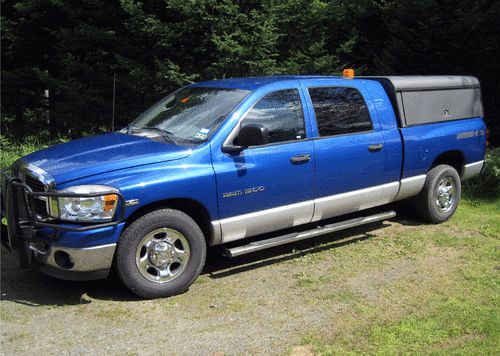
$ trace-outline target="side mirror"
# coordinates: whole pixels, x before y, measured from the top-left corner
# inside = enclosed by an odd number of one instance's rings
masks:
[[[256,124],[248,124],[250,125],[243,126],[240,131],[238,135],[238,142],[241,146],[245,147],[254,146],[264,145],[268,143],[268,129],[262,125]]]
[[[262,125],[256,124],[249,124],[242,127],[239,132],[237,139],[238,146],[234,145],[224,145],[221,150],[226,153],[239,153],[245,148],[252,146],[264,145],[268,143],[268,129]]]

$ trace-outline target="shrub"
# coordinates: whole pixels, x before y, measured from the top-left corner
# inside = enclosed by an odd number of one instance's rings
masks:
[[[65,139],[61,138],[54,141],[46,142],[42,143],[40,139],[33,137],[27,137],[22,141],[18,141],[10,139],[4,136],[0,135],[0,167],[5,168],[9,167],[13,162],[19,158],[24,156],[30,153],[47,147],[51,145],[68,141]]]
[[[486,166],[483,173],[464,182],[463,186],[465,194],[496,198],[500,197],[500,147],[487,150],[486,159]]]

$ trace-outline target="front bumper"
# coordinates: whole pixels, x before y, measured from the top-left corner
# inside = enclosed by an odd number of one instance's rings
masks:
[[[52,246],[45,250],[43,246],[32,243],[28,243],[28,248],[32,251],[33,255],[32,266],[41,272],[57,278],[73,280],[90,280],[106,278],[112,265],[113,258],[116,247],[115,243],[111,244],[82,248],[73,248],[57,246]]]
[[[56,196],[60,194],[56,192],[35,192],[18,177],[12,177],[4,171],[0,171],[1,175],[1,215],[7,217],[7,229],[2,231],[2,244],[12,251],[17,251],[21,268],[34,268],[46,274],[62,279],[85,280],[104,278],[108,275],[113,259],[117,239],[123,228],[124,199],[120,193],[116,193],[119,197],[116,217],[113,221],[97,224],[66,224],[51,220],[42,220],[35,214],[34,197],[43,197]]]

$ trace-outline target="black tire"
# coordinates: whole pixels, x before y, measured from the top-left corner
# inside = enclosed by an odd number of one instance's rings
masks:
[[[171,209],[161,209],[149,213],[137,219],[124,230],[117,245],[115,265],[117,273],[124,284],[134,293],[145,298],[154,298],[167,297],[185,292],[200,274],[204,265],[206,257],[206,242],[200,227],[186,214],[180,211]],[[154,273],[158,272],[158,279],[168,277],[160,277],[159,270],[168,271],[177,262],[165,262],[168,268],[161,265],[159,269],[154,269],[159,266],[155,266],[147,268],[137,260],[144,251],[154,250],[151,246],[162,244],[172,251],[174,244],[164,243],[171,231],[175,231],[178,235],[182,237],[185,245],[187,240],[188,247],[184,247],[188,252],[187,263],[178,265],[183,266],[179,271],[178,275],[167,281],[155,281],[149,280],[155,278]],[[139,260],[146,260],[145,264],[151,264],[157,255],[151,257],[154,252],[145,252],[145,256]],[[164,233],[163,239],[156,240],[157,236],[150,237],[157,230],[169,231]],[[147,249],[143,244],[146,239],[151,241]],[[165,261],[166,256],[167,251],[158,261]],[[151,275],[148,275],[149,270]]]
[[[455,212],[459,203],[461,194],[461,183],[460,178],[456,170],[451,166],[442,164],[435,167],[430,170],[427,175],[426,181],[422,190],[416,198],[415,201],[415,207],[419,216],[428,222],[436,224],[441,223],[448,220]],[[438,198],[438,189],[443,182],[449,182],[449,186],[453,185],[454,190],[452,198],[448,199],[446,197],[443,199],[447,204],[443,204]]]

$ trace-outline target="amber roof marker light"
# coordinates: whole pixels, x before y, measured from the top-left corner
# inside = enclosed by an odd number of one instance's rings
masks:
[[[350,69],[344,69],[343,72],[343,77],[346,79],[352,79],[356,76],[355,75],[354,69],[352,69],[348,68]]]

